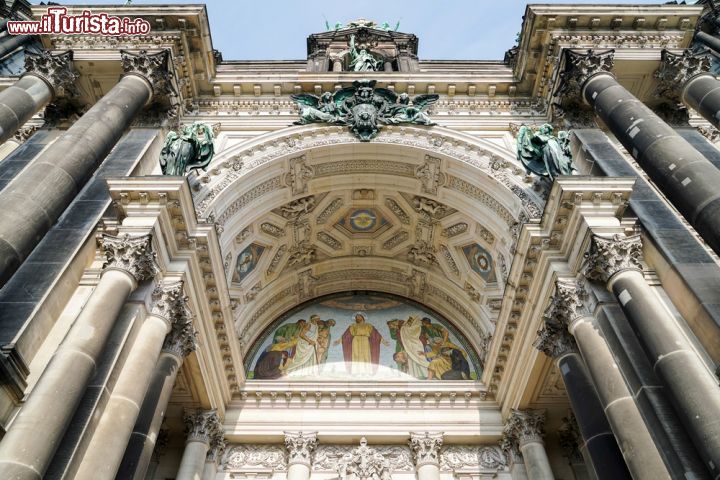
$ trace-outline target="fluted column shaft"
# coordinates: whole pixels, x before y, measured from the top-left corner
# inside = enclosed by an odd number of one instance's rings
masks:
[[[608,289],[613,292],[647,354],[656,373],[668,386],[669,394],[681,419],[713,478],[720,476],[720,390],[717,381],[691,346],[675,320],[658,300],[643,277],[639,259],[642,251],[640,236],[624,237],[617,235],[611,238],[594,236],[586,267],[586,276],[606,282]]]
[[[285,446],[288,452],[288,465],[287,480],[309,480],[311,468],[313,452],[317,446],[317,432],[311,432],[307,433],[299,432],[284,432],[285,436]]]
[[[417,472],[417,476],[418,480],[440,480],[440,452],[443,442],[443,432],[438,432],[434,433],[427,432],[423,433],[410,433],[410,445],[413,455]]]
[[[557,291],[545,313],[545,326],[538,333],[538,339],[535,343],[535,347],[554,359],[561,374],[584,444],[584,450],[589,458],[589,465],[598,479],[618,480],[631,478],[606,416],[592,380],[578,351],[576,343],[568,331],[564,319],[557,318],[565,299],[561,293]]]
[[[578,85],[583,99],[592,106],[597,114],[659,188],[716,253],[720,254],[720,191],[717,187],[720,183],[720,171],[688,142],[644,104],[619,84],[609,71],[612,66],[612,51],[596,54],[591,51],[586,54],[565,50],[566,71],[562,74],[565,85]]]
[[[120,81],[56,141],[36,158],[0,192],[0,258],[4,259],[0,265],[0,286],[4,284],[47,232],[91,176],[99,164],[110,151],[158,87],[155,78],[130,70]],[[168,52],[163,52],[164,61],[166,65]]]
[[[190,314],[186,307],[187,297],[184,296],[182,282],[159,286],[153,291],[152,298],[153,304],[150,315],[145,319],[122,370],[75,478],[93,480],[114,479],[139,413],[141,405],[151,379],[153,371],[149,366],[156,364],[166,335],[175,322],[188,321]]]
[[[150,235],[137,237],[117,237],[103,236],[103,246],[106,250],[106,267],[98,284],[39,379],[26,402],[0,443],[0,478],[26,480],[41,479],[94,372],[99,358],[122,306],[139,281],[143,280],[155,274],[156,268],[150,245]]]
[[[503,445],[521,453],[523,458],[528,480],[554,480],[555,476],[552,471],[542,438],[544,431],[545,415],[542,411],[526,410],[512,410],[503,431]]]
[[[184,315],[173,322],[171,330],[165,338],[160,355],[153,371],[128,442],[115,478],[119,480],[136,479],[144,479],[152,457],[165,413],[179,369],[185,359],[196,347],[196,334],[190,315]]]

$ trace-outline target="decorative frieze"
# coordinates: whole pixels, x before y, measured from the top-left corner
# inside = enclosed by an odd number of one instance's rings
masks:
[[[302,432],[284,432],[284,443],[288,453],[288,466],[295,464],[302,464],[310,467],[312,464],[312,456],[317,444],[317,432],[304,433]]]
[[[79,93],[75,83],[79,75],[75,70],[73,66],[73,51],[70,50],[56,54],[52,54],[49,50],[44,50],[39,53],[33,53],[29,51],[25,51],[25,65],[26,75],[32,75],[40,78],[44,81],[52,88],[55,97],[71,96],[75,96]]]
[[[185,414],[183,419],[187,436],[187,442],[196,441],[206,443],[209,445],[218,445],[224,441],[224,433],[221,422],[216,410],[212,410],[204,411],[200,409]]]
[[[385,204],[395,215],[403,224],[410,224],[410,217],[400,205],[392,198],[386,197],[385,200]]]
[[[252,470],[265,470],[278,471],[282,472],[287,470],[288,457],[287,450],[280,445],[252,444],[235,445],[228,449],[221,464],[221,469],[225,471]]]
[[[352,479],[371,479],[386,480],[390,478],[391,469],[390,463],[383,454],[368,446],[365,437],[361,437],[360,446],[345,454],[337,463],[336,470],[341,480],[345,480],[349,477]]]
[[[323,231],[317,233],[317,239],[321,242],[330,247],[334,250],[342,250],[342,242],[338,240],[334,237],[327,233]]]
[[[439,467],[440,463],[440,449],[443,444],[443,432],[438,432],[432,433],[428,432],[420,433],[411,433],[409,445],[413,454],[413,458],[416,466],[418,468],[424,465],[435,465]]]
[[[584,275],[591,280],[599,280],[606,282],[616,274],[630,270],[642,271],[640,260],[642,253],[641,235],[624,236],[616,233],[610,238],[593,235],[590,250],[585,256]]]
[[[500,447],[496,446],[456,445],[449,445],[443,447],[440,453],[440,470],[453,472],[465,470],[472,471],[497,471],[507,468],[507,460],[503,452]]]
[[[401,230],[395,234],[390,238],[383,243],[382,248],[386,250],[391,250],[404,242],[409,239],[410,235],[406,230]]]
[[[114,236],[107,234],[103,234],[99,241],[104,251],[105,260],[103,266],[104,270],[114,269],[124,271],[132,276],[138,282],[154,277],[159,269],[156,260],[156,255],[152,250],[151,235],[130,236],[128,233],[120,236]]]

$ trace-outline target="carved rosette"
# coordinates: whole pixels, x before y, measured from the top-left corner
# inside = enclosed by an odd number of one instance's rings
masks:
[[[177,94],[174,87],[169,63],[170,57],[170,51],[166,49],[150,55],[146,50],[141,50],[136,53],[125,50],[120,50],[122,67],[126,75],[136,75],[141,77],[147,81],[152,87],[154,96],[176,96]]]
[[[560,84],[555,95],[563,98],[572,97],[577,99],[578,103],[582,103],[581,98],[582,86],[592,77],[599,74],[610,74],[614,64],[614,49],[597,52],[593,50],[589,50],[583,52],[566,49],[564,53],[565,68],[560,74]]]
[[[183,316],[174,320],[169,333],[166,336],[162,347],[162,351],[172,354],[181,359],[185,358],[197,348],[197,333],[193,325],[191,316]]]
[[[224,442],[224,434],[221,422],[216,410],[210,410],[204,411],[199,409],[194,412],[184,414],[184,420],[187,437],[186,442],[190,442],[194,441],[206,443],[211,446]]]
[[[423,433],[411,433],[409,444],[411,448],[416,467],[419,468],[424,465],[434,465],[439,467],[440,461],[440,452],[443,442],[443,432],[432,433],[425,432]]]
[[[544,435],[545,412],[536,410],[517,410],[513,409],[504,427],[502,445],[504,450],[511,450],[517,453],[525,444],[533,442],[541,442]]]
[[[655,76],[659,81],[656,91],[656,96],[665,98],[677,103],[681,103],[681,93],[686,84],[693,78],[699,75],[708,74],[710,69],[709,50],[705,50],[694,54],[691,50],[686,50],[681,54],[676,54],[671,52],[664,48],[661,53],[661,61],[660,68],[655,72]]]
[[[537,332],[538,337],[532,345],[553,359],[557,359],[569,353],[573,353],[578,351],[577,345],[573,337],[564,325],[551,322],[546,322],[545,326]]]
[[[103,270],[121,270],[129,274],[138,282],[154,277],[159,270],[156,260],[156,255],[152,250],[151,235],[130,236],[129,234],[118,236],[103,234],[100,240],[100,244],[104,251],[105,259],[103,266]]]
[[[585,256],[585,262],[584,275],[591,280],[600,280],[607,282],[616,275],[625,271],[642,271],[640,260],[642,253],[642,245],[640,235],[624,236],[617,234],[610,238],[593,235],[590,250]]]
[[[152,306],[151,307],[151,314],[155,315],[164,319],[171,325],[178,321],[182,321],[193,316],[187,306],[188,298],[184,293],[183,286],[183,282],[179,281],[171,284],[160,284],[156,286],[151,295]]]
[[[285,436],[285,446],[288,452],[288,466],[295,464],[301,464],[310,467],[312,463],[312,456],[313,452],[317,446],[317,432],[304,433],[302,432],[284,432]]]
[[[58,54],[52,54],[50,51],[44,50],[39,53],[25,52],[25,75],[32,75],[41,78],[53,91],[54,97],[75,96],[79,93],[74,83],[79,76],[73,67],[73,51],[69,50]]]

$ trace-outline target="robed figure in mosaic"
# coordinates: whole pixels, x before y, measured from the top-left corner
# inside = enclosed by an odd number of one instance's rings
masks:
[[[365,313],[357,312],[354,316],[355,323],[349,326],[345,331],[341,337],[335,344],[342,344],[344,362],[349,366],[351,373],[370,374],[374,373],[379,363],[380,355],[380,343],[389,347],[389,342],[383,338],[379,332],[373,325],[366,323],[367,317]]]

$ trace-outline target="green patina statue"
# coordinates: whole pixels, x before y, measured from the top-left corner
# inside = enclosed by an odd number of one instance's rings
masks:
[[[169,131],[160,154],[160,163],[163,175],[184,176],[190,169],[203,169],[210,163],[214,154],[213,133],[211,128],[205,124],[196,122],[189,125],[185,125],[180,133]]]
[[[299,105],[300,119],[294,123],[298,125],[313,123],[329,123],[349,126],[352,132],[362,141],[369,141],[377,135],[382,125],[407,123],[421,125],[434,125],[426,110],[439,99],[439,95],[418,95],[411,99],[406,93],[399,95],[388,89],[376,87],[376,80],[357,80],[352,86],[341,89],[333,93],[326,92],[319,96],[304,93],[292,95],[291,98]]]
[[[350,61],[349,66],[352,70],[357,72],[370,71],[375,71],[379,70],[381,62],[371,53],[365,48],[357,48],[355,40],[355,35],[350,35],[349,45],[350,49],[347,51],[350,55]]]
[[[519,130],[517,140],[517,159],[525,166],[527,173],[533,173],[539,176],[547,177],[551,180],[560,175],[572,175],[575,170],[572,161],[572,156],[569,146],[570,139],[567,131],[559,131],[556,137],[553,133],[553,127],[549,124],[543,124],[534,131],[526,125],[522,125]]]

